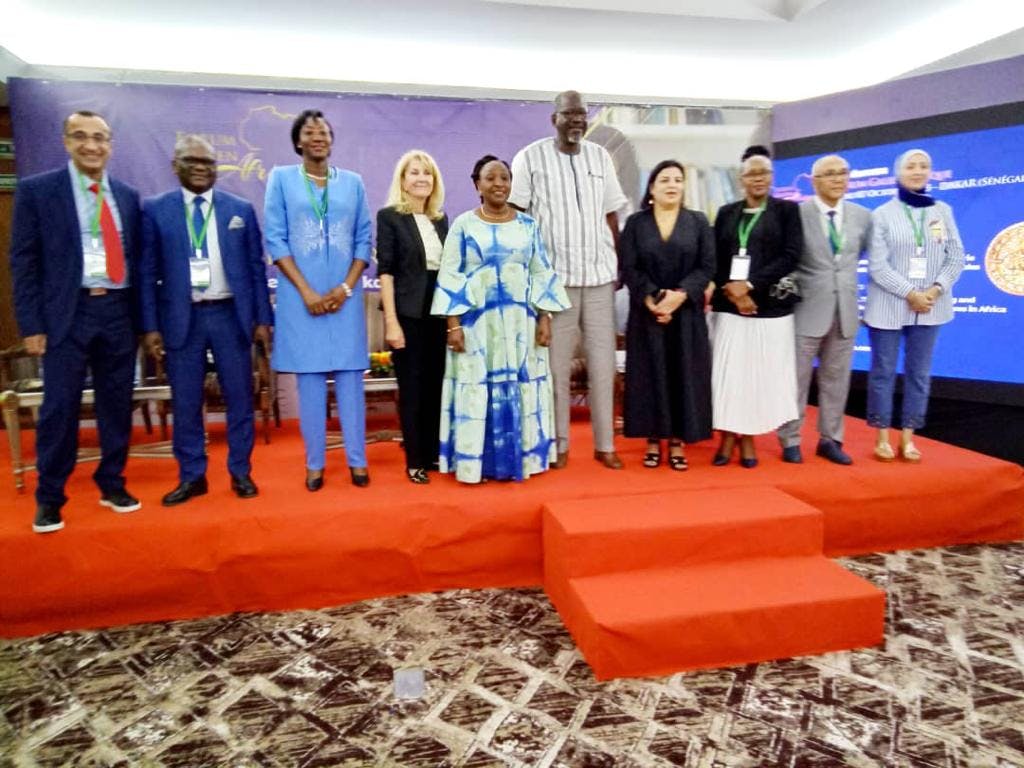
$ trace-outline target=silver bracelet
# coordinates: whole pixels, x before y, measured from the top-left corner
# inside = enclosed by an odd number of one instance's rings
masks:
[[[347,283],[343,281],[340,286],[342,290],[345,294],[347,298],[351,297],[353,292]]]

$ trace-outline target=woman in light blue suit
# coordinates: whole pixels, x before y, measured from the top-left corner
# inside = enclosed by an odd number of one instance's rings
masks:
[[[347,458],[353,483],[361,488],[369,484],[365,447],[365,408],[363,373],[369,366],[361,275],[369,261],[371,249],[371,221],[361,177],[354,173],[328,165],[334,133],[320,110],[304,110],[294,121],[291,133],[293,147],[302,158],[301,165],[273,168],[268,181],[265,205],[265,236],[267,249],[284,278],[277,283],[276,332],[272,361],[275,370],[296,373],[301,425],[306,454],[306,488],[312,492],[322,488],[325,461],[327,380],[334,377]]]
[[[864,321],[868,327],[872,355],[868,381],[867,424],[879,430],[874,453],[877,460],[889,462],[897,457],[889,441],[897,363],[901,342],[904,348],[904,386],[901,425],[900,455],[907,462],[919,462],[922,455],[912,441],[914,431],[924,426],[929,395],[932,353],[940,326],[954,319],[951,289],[964,267],[964,250],[950,206],[926,194],[932,166],[931,157],[921,149],[911,149],[897,158],[894,169],[898,184],[897,195],[872,213],[872,238],[869,250],[869,280]]]

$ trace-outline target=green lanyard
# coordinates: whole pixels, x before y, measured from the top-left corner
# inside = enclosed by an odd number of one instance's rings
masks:
[[[102,180],[98,183],[98,188],[96,194],[96,204],[91,223],[91,232],[94,249],[98,248],[100,237],[100,221],[102,209],[104,201],[103,196],[103,186]],[[83,195],[88,201],[87,193],[92,193],[83,176],[76,168],[76,172]]]
[[[909,206],[905,203],[902,204],[907,217],[911,224],[917,248],[917,254],[920,255],[924,249],[924,231],[925,227],[924,222],[925,212],[922,207],[919,219],[919,224],[915,224]]]
[[[757,212],[749,221],[745,227],[741,217],[737,231],[740,248],[740,255],[745,256],[747,251],[747,245],[751,231],[754,227],[766,208],[767,200],[759,207]]]
[[[324,231],[325,221],[328,210],[328,192],[329,182],[325,183],[320,200],[317,200],[313,185],[304,168],[303,171],[303,176],[312,208],[319,221],[321,235]],[[328,170],[328,178],[330,175],[330,170]]]
[[[196,258],[202,258],[202,250],[214,209],[214,205],[211,199],[200,233],[196,234],[193,221],[187,209],[185,215],[187,228],[191,243],[195,252]],[[192,201],[192,205],[195,206],[195,200],[201,197],[197,195]]]

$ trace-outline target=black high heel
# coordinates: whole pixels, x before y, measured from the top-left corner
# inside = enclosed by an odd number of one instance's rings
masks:
[[[324,471],[320,470],[318,475],[314,477],[310,475],[310,470],[307,470],[307,473],[305,481],[305,486],[308,491],[313,492],[319,491],[324,486]]]
[[[370,479],[367,468],[359,468],[359,473],[357,473],[357,468],[350,468],[351,480],[353,484],[358,487],[366,487],[370,484]]]

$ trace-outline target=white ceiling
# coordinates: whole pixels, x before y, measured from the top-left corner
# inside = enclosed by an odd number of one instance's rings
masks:
[[[246,0],[4,0],[0,45],[24,63],[20,70],[1,74],[75,76],[76,71],[107,79],[311,86],[406,93],[533,98],[576,87],[596,100],[682,104],[772,104],[870,85],[912,72],[956,65],[962,55],[975,61],[1024,53],[1024,0],[333,0],[294,0],[256,3]],[[986,57],[989,44],[998,54]]]

